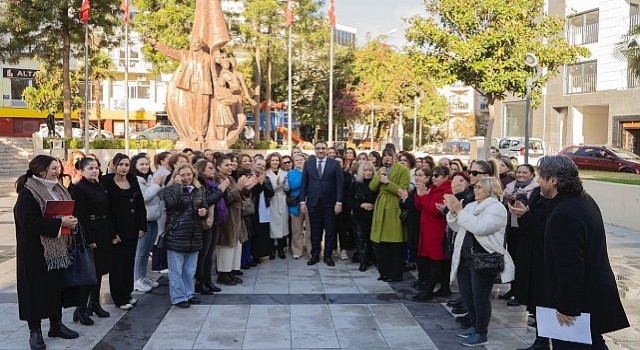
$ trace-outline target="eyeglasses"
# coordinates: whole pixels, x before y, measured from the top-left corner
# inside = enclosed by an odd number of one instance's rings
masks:
[[[432,178],[446,177],[444,176],[446,175],[438,174],[432,174]]]
[[[284,165],[291,164],[291,161],[283,161],[283,163]]]
[[[319,150],[326,150],[326,147],[317,147],[314,149]]]
[[[469,175],[476,176],[480,175],[478,174],[488,175],[490,174],[486,172],[476,171],[478,170],[473,170],[469,172]]]

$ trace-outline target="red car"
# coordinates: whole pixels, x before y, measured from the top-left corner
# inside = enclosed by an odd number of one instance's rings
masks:
[[[572,159],[579,169],[586,169],[606,171],[626,172],[640,174],[640,156],[620,148],[610,147],[599,145],[573,145],[567,146],[562,150],[559,153]]]

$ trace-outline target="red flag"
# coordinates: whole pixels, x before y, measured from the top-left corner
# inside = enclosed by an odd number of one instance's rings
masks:
[[[120,5],[120,9],[123,11],[124,21],[127,25],[128,24],[130,20],[130,13],[128,4],[128,0],[122,0],[121,4]]]
[[[83,0],[83,2],[80,9],[80,14],[81,20],[83,24],[87,24],[89,20],[90,16],[89,9],[90,11],[90,1],[88,0]]]
[[[330,0],[330,5],[328,13],[330,23],[331,27],[335,28],[336,27],[335,8],[335,0]]]
[[[286,21],[286,27],[290,27],[293,23],[294,20],[293,15],[293,5],[291,0],[287,0],[286,11],[285,9]]]

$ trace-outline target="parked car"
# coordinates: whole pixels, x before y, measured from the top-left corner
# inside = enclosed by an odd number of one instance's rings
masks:
[[[525,137],[499,137],[492,140],[492,145],[498,148],[502,156],[504,156],[517,158],[520,164],[524,163],[525,147]],[[543,140],[539,138],[535,138],[529,137],[529,159],[528,163],[533,165],[537,164],[538,160],[546,154]]]
[[[77,121],[72,121],[72,138],[82,138],[84,134],[84,129],[80,128],[80,123]],[[54,130],[57,138],[63,137],[64,133],[64,121],[56,121]],[[41,137],[48,137],[49,133],[48,130],[47,125],[43,123],[40,126],[39,130],[37,131]],[[89,125],[89,138],[96,138],[98,134],[98,129],[92,125]],[[105,130],[101,130],[101,134],[103,138],[114,138],[113,134]]]
[[[640,156],[620,148],[603,146],[604,145],[572,145],[564,148],[559,153],[572,159],[579,169],[586,169],[608,171],[624,172],[640,174]]]
[[[178,139],[178,134],[176,130],[173,126],[167,125],[157,125],[146,130],[129,134],[130,139],[146,140],[165,139]]]

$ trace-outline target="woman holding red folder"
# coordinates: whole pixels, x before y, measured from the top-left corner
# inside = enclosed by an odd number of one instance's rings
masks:
[[[71,200],[71,196],[58,180],[61,173],[61,165],[55,158],[45,155],[38,155],[29,162],[29,170],[16,181],[16,189],[18,197],[14,210],[14,216],[16,228],[17,287],[19,306],[19,318],[28,322],[30,333],[30,349],[46,349],[42,335],[41,318],[49,318],[50,324],[49,337],[60,337],[66,339],[74,339],[78,337],[78,333],[66,327],[62,322],[62,272],[72,264],[68,249],[70,245],[70,236],[61,234],[61,228],[74,229],[78,221],[73,215],[65,215],[49,218],[44,216],[46,202],[53,200]]]

